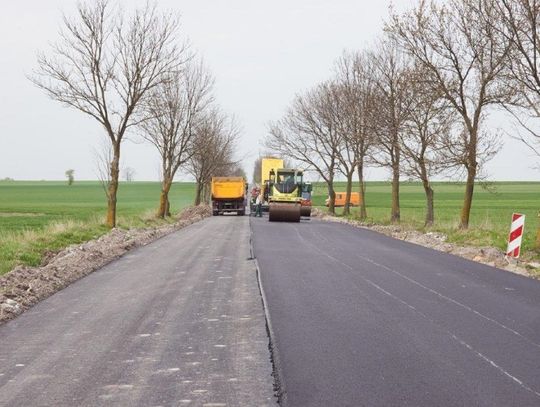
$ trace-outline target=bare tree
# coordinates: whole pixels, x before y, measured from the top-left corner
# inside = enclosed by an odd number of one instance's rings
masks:
[[[354,172],[356,166],[358,177],[360,200],[360,219],[367,219],[367,214],[365,194],[366,188],[364,173],[367,157],[374,141],[368,123],[369,111],[372,107],[373,81],[371,59],[367,52],[356,52],[352,53],[344,53],[337,63],[337,82],[341,89],[341,95],[344,99],[342,127],[344,134],[344,145],[345,153],[340,154],[342,163],[344,158],[353,165],[344,165]],[[348,181],[347,192],[344,213],[349,213],[350,199],[352,187],[352,174],[345,170]]]
[[[195,152],[193,142],[195,131],[195,127],[212,100],[211,91],[213,84],[213,79],[202,63],[189,63],[180,70],[169,75],[165,81],[151,91],[143,113],[148,118],[141,123],[142,136],[156,147],[161,157],[161,188],[160,201],[157,216],[162,218],[170,215],[170,204],[168,196],[175,176],[180,167],[186,164]]]
[[[166,75],[177,70],[182,61],[181,50],[177,44],[178,20],[175,15],[159,13],[154,5],[148,3],[141,9],[136,10],[126,19],[119,8],[114,9],[108,0],[97,0],[86,3],[79,3],[76,17],[64,16],[60,40],[52,46],[51,55],[42,54],[38,56],[38,68],[31,80],[53,99],[78,110],[97,120],[104,128],[111,145],[113,154],[109,169],[107,225],[113,228],[116,224],[116,211],[121,145],[129,128],[137,124],[139,107],[150,91],[160,83]]]
[[[505,105],[525,131],[525,136],[519,136],[520,140],[528,146],[540,158],[540,130],[539,126],[540,112],[540,0],[499,0],[498,5],[502,26],[495,23],[495,27],[509,40],[516,55],[507,59],[507,71],[505,78],[509,86],[515,90],[514,94],[515,98],[511,103]],[[540,249],[540,224],[536,236],[536,247]]]
[[[496,0],[450,0],[444,4],[434,0],[422,0],[413,10],[400,16],[394,15],[387,28],[392,32],[406,51],[429,72],[430,87],[443,95],[462,120],[463,130],[460,141],[463,146],[458,153],[464,158],[463,163],[466,173],[466,185],[463,205],[460,220],[460,228],[468,228],[475,182],[479,171],[479,161],[478,157],[482,140],[488,133],[482,132],[482,121],[485,117],[487,107],[499,103],[508,96],[508,89],[501,86],[499,81],[504,64],[510,49],[507,39],[496,30],[489,22],[496,18]]]
[[[241,165],[240,166],[240,162],[235,164],[231,165],[228,170],[224,173],[224,176],[237,177],[241,177],[245,179],[247,182],[247,176],[245,171]]]
[[[355,100],[351,100],[349,91],[343,83],[335,83],[329,88],[333,95],[334,100],[329,104],[328,108],[334,121],[333,126],[339,131],[341,144],[336,151],[336,157],[338,162],[337,169],[346,177],[346,195],[343,212],[344,215],[350,215],[350,204],[352,191],[353,177],[357,168],[358,160],[357,150],[355,148],[355,139],[354,128],[356,124],[353,113]]]
[[[199,205],[203,202],[208,202],[210,195],[210,184],[212,176],[216,176],[227,175],[230,168],[239,164],[234,159],[235,148],[239,133],[238,126],[233,118],[229,118],[215,107],[210,111],[205,113],[204,117],[198,122],[194,130],[193,153],[188,163],[187,170],[195,179],[196,185],[195,205]]]
[[[396,223],[400,222],[400,192],[401,160],[402,156],[400,136],[403,130],[404,126],[412,100],[412,94],[409,82],[411,69],[410,62],[406,55],[398,49],[396,42],[390,38],[383,38],[376,50],[372,52],[374,81],[374,87],[372,101],[376,108],[369,110],[370,116],[368,122],[375,138],[375,142],[379,154],[374,155],[374,160],[378,165],[388,168],[391,174],[392,183],[391,202],[391,222]]]
[[[339,162],[338,153],[342,145],[341,134],[335,125],[336,97],[334,89],[335,84],[328,81],[319,85],[314,89],[296,97],[284,118],[269,125],[269,135],[266,140],[266,146],[272,152],[306,164],[309,169],[314,169],[327,184],[329,198],[329,213],[335,213],[335,198],[334,181]]]
[[[135,172],[137,172],[131,167],[125,167],[123,171],[124,179],[126,182],[130,182],[134,181]]]
[[[73,169],[69,169],[65,171],[65,175],[68,181],[68,185],[71,186],[74,182],[74,176],[75,170]]]
[[[450,108],[447,100],[424,84],[425,72],[424,68],[417,66],[410,76],[409,84],[413,96],[405,124],[405,129],[401,136],[401,143],[403,155],[406,164],[403,171],[406,175],[420,180],[424,189],[426,200],[426,207],[425,226],[432,226],[434,222],[434,191],[431,184],[431,178],[453,165],[452,161],[449,162],[444,148],[450,143],[455,113]]]

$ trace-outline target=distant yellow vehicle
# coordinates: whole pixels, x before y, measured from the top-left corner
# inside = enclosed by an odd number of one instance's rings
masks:
[[[346,192],[336,192],[335,205],[335,207],[342,207],[345,205],[346,197]],[[350,206],[359,206],[360,204],[360,197],[358,192],[351,192],[350,202]],[[327,208],[329,206],[330,198],[326,198],[326,204]]]

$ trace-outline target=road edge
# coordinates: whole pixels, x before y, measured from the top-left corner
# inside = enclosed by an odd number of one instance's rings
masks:
[[[274,380],[273,387],[274,393],[274,397],[276,397],[278,405],[282,406],[286,405],[286,393],[285,386],[280,377],[280,362],[275,339],[275,335],[272,327],[271,318],[268,309],[266,296],[262,282],[260,268],[255,253],[253,245],[253,230],[251,226],[251,216],[249,220],[250,234],[249,243],[251,260],[254,262],[258,286],[265,318],[265,322],[268,339],[268,345],[270,361],[272,368],[272,376]]]

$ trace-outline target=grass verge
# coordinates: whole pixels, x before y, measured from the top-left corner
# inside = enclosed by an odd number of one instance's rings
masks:
[[[74,220],[69,220],[61,222],[52,222],[39,230],[25,230],[21,232],[8,232],[0,237],[0,275],[7,273],[18,265],[31,266],[39,266],[48,255],[73,244],[79,244],[90,240],[96,239],[110,231],[97,217],[95,220],[80,221]],[[175,220],[163,220],[146,215],[139,217],[119,218],[119,228],[126,229],[161,226],[172,222]]]
[[[0,275],[7,273],[18,265],[37,266],[49,255],[70,245],[82,243],[100,237],[110,230],[103,224],[106,210],[106,202],[100,182],[85,181],[69,186],[64,182],[46,181],[0,181]],[[118,227],[125,229],[160,226],[174,221],[155,219],[155,213],[159,198],[160,184],[156,182],[131,182],[120,185],[118,200]],[[193,202],[194,191],[194,183],[175,183],[170,194],[172,210],[175,214]]]

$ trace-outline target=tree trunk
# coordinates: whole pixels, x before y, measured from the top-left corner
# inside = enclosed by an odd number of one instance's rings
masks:
[[[205,204],[209,204],[210,202],[210,185],[207,183],[205,183],[203,187],[203,201]]]
[[[119,183],[119,174],[120,152],[120,147],[119,143],[113,146],[113,159],[110,164],[110,182],[108,186],[107,196],[108,200],[108,204],[107,215],[106,223],[108,227],[113,228],[116,226],[117,195]]]
[[[196,189],[195,200],[194,205],[197,206],[201,204],[201,198],[202,190],[202,186],[200,181],[197,181],[196,184]]]
[[[423,153],[418,163],[420,167],[420,178],[425,192],[426,198],[426,208],[425,227],[433,226],[434,222],[434,192],[431,186],[429,180],[428,173]]]
[[[365,200],[365,187],[364,176],[363,172],[364,168],[363,163],[362,163],[358,165],[359,192],[360,197],[360,219],[364,221],[367,217],[367,212]]]
[[[400,213],[399,190],[399,176],[400,178],[399,164],[394,164],[392,168],[392,196],[391,219],[391,223],[400,223]]]
[[[347,176],[346,197],[344,206],[343,215],[350,215],[350,205],[352,189],[352,180],[354,171],[354,167],[347,175]]]
[[[426,208],[425,227],[433,226],[434,222],[434,192],[427,179],[422,180],[422,181],[426,196]]]
[[[157,215],[158,217],[163,218],[170,216],[170,205],[168,197],[169,192],[172,184],[172,180],[168,177],[164,177],[162,184],[162,188],[160,198],[160,202]]]
[[[335,214],[335,192],[333,184],[333,178],[330,178],[327,184],[328,186],[329,199],[329,203],[328,212],[333,215]]]
[[[469,225],[470,213],[472,205],[476,174],[476,166],[470,166],[467,170],[467,178],[465,190],[464,201],[461,213],[460,224],[460,229],[467,229]]]

